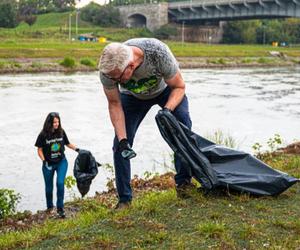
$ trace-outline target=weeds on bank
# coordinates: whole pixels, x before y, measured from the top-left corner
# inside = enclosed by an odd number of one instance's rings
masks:
[[[217,144],[227,146],[225,147],[236,148],[238,147],[237,141],[231,136],[232,135],[226,134],[221,130],[217,130],[212,134],[207,134],[205,137],[210,140]]]
[[[271,64],[275,62],[276,61],[272,58],[264,57],[260,57],[257,61],[258,63],[263,64]]]
[[[223,58],[219,58],[217,59],[208,59],[207,62],[209,64],[216,64],[223,65],[227,64],[227,61]]]
[[[75,64],[75,59],[71,57],[66,57],[59,63],[62,67],[63,66],[67,68],[74,68],[76,63]]]
[[[81,58],[80,60],[80,64],[90,67],[95,68],[96,66],[96,61],[90,58]]]
[[[135,191],[135,197],[130,208],[119,211],[110,210],[111,204],[116,202],[113,191],[101,194],[92,199],[77,200],[74,204],[80,210],[74,217],[64,220],[48,220],[43,224],[21,231],[7,233],[0,235],[0,248],[8,248],[25,247],[33,249],[49,249],[59,246],[66,249],[131,249],[135,248],[142,249],[259,249],[267,248],[274,249],[296,249],[299,245],[300,219],[300,188],[297,184],[278,197],[266,197],[256,198],[245,194],[241,195],[219,196],[206,196],[196,191],[191,193],[192,198],[185,200],[177,199],[172,174],[166,174],[161,176],[147,172],[142,179],[135,176],[132,181],[132,185]],[[299,173],[299,165],[294,163],[300,162],[299,156],[289,156],[281,154],[272,154],[271,149],[276,150],[282,143],[280,136],[276,135],[267,142],[270,153],[267,159],[269,164],[289,173]],[[107,170],[113,172],[113,167],[107,163]],[[261,157],[265,157],[261,147],[259,147]]]

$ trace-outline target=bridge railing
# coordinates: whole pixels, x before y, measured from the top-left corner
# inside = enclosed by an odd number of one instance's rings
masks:
[[[259,2],[259,0],[169,0],[168,2],[172,4],[172,6],[174,2],[177,3],[177,2],[188,3],[198,4],[207,5],[225,4],[232,4],[239,3],[237,4],[246,3],[244,2],[248,3]],[[263,0],[265,1],[267,0]]]
[[[277,0],[113,0],[110,4],[117,6],[125,5],[146,4],[154,4],[162,2],[168,2],[170,6],[171,7],[175,7],[180,5],[180,6],[193,4],[194,5],[202,5],[206,6],[213,5],[237,4],[248,3],[252,3],[263,2],[261,3],[268,2],[273,2]],[[300,0],[296,0],[294,1],[299,1],[300,3]]]
[[[197,3],[205,5],[221,4],[236,3],[251,2],[257,2],[260,0],[115,0],[111,2],[111,3],[116,6],[124,5],[143,4],[153,4],[163,2],[167,2],[171,3],[178,2],[188,3],[192,2],[193,3]],[[263,0],[265,1],[267,0]]]
[[[120,6],[124,5],[128,6],[128,5],[145,4],[156,4],[162,2],[169,2],[166,0],[115,0],[111,3],[115,6]]]

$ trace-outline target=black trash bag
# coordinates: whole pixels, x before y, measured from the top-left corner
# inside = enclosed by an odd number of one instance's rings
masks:
[[[261,161],[247,153],[228,148],[224,146],[218,145],[194,133],[182,123],[178,122],[176,118],[168,111],[160,110],[156,116],[156,122],[163,137],[175,153],[179,155],[186,164],[183,165],[190,168],[195,179],[200,182],[203,189],[206,190],[224,189],[247,193],[254,195],[278,195],[300,180],[280,171],[273,169]]]
[[[73,172],[76,179],[78,189],[82,196],[83,197],[87,194],[90,188],[91,183],[94,178],[98,173],[98,166],[100,166],[100,164],[96,162],[95,158],[94,157],[91,153],[90,151],[84,150],[80,150],[74,164],[74,167]]]

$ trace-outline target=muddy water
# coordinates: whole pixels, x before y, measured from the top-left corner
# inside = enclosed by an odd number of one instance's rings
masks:
[[[0,169],[0,188],[14,189],[22,195],[22,199],[19,205],[19,210],[25,209],[34,211],[45,208],[44,186],[40,162],[34,144],[37,136],[41,129],[47,113],[58,110],[62,119],[62,124],[71,142],[82,148],[91,150],[100,163],[112,163],[112,156],[111,151],[113,131],[110,123],[106,100],[99,81],[97,72],[89,73],[68,75],[52,73],[48,74],[42,74],[4,75],[0,76],[0,150],[1,154]],[[183,75],[186,82],[194,131],[202,135],[213,134],[217,129],[234,137],[240,149],[250,151],[252,145],[256,142],[264,143],[277,132],[289,143],[300,137],[300,68],[261,69],[257,68],[252,69],[200,70],[183,70]],[[164,172],[171,168],[170,150],[166,144],[160,136],[154,120],[158,107],[153,107],[142,124],[137,134],[134,147],[138,156],[132,160],[132,174],[142,175],[145,171],[154,172]],[[91,186],[90,196],[96,191],[106,190],[105,184],[110,174],[107,170],[101,170]],[[73,162],[77,154],[67,149],[66,154],[69,164],[68,175],[72,175]],[[71,199],[72,192],[66,191],[66,199]]]

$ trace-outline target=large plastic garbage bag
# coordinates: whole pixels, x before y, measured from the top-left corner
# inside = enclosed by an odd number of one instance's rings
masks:
[[[202,187],[206,190],[212,190],[222,188],[243,192],[255,195],[278,195],[300,180],[280,171],[273,169],[255,157],[247,153],[218,145],[200,136],[193,132],[183,124],[178,121],[169,111],[161,110],[156,116],[156,122],[163,137],[175,153],[177,153],[186,164],[182,164],[189,167],[195,179],[200,182]]]
[[[77,182],[77,186],[80,193],[81,193],[82,197],[87,194],[90,188],[91,183],[94,178],[98,173],[98,166],[101,166],[100,165],[96,160],[90,151],[84,150],[80,150],[76,159],[75,160],[73,172]]]

